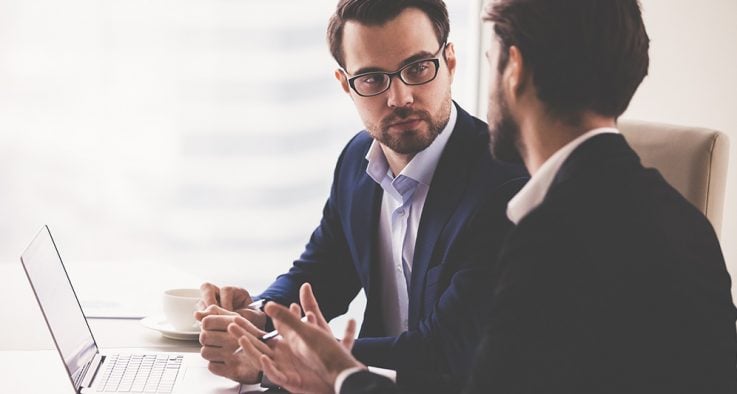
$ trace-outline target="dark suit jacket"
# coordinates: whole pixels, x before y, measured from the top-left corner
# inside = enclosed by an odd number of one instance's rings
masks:
[[[656,170],[642,168],[638,157],[621,135],[603,134],[586,141],[572,153],[560,169],[542,204],[522,219],[505,244],[500,258],[490,319],[467,393],[737,393],[737,352],[736,315],[730,292],[730,280],[717,238],[707,219],[663,179]]]
[[[572,153],[560,169],[542,204],[521,220],[504,245],[493,280],[494,292],[486,331],[466,389],[467,393],[566,393],[570,394],[627,393],[726,393],[737,393],[737,336],[735,332],[736,315],[730,292],[730,281],[716,235],[706,219],[653,169],[643,169],[637,156],[619,134],[603,134],[586,141]],[[391,393],[399,391],[382,377],[365,373],[347,378],[340,393]]]
[[[341,154],[335,172],[330,196],[324,208],[323,217],[301,256],[287,273],[279,277],[260,297],[284,304],[298,301],[298,289],[303,282],[310,282],[327,320],[344,313],[362,287],[366,293],[367,303],[360,335],[354,346],[354,355],[365,364],[397,370],[399,383],[415,390],[438,390],[464,382],[483,328],[482,306],[489,297],[488,279],[502,242],[511,227],[505,213],[507,203],[529,177],[523,167],[500,163],[492,159],[488,149],[487,125],[458,107],[457,123],[439,161],[424,207],[417,236],[409,297],[409,330],[397,337],[385,337],[381,308],[381,282],[376,247],[382,189],[366,173],[366,154],[373,139],[363,131],[352,139]]]

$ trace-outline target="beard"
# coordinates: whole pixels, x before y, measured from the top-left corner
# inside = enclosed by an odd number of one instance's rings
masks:
[[[428,111],[404,107],[395,109],[392,113],[383,119],[377,127],[368,128],[372,136],[382,144],[398,154],[415,154],[427,148],[445,128],[449,119],[451,105],[450,92],[448,92],[439,111],[434,118]],[[395,133],[390,130],[392,124],[396,123],[409,118],[416,118],[421,120],[420,125],[414,129],[406,129]],[[421,128],[425,125],[427,125],[426,132]]]
[[[511,163],[520,164],[524,164],[523,159],[520,153],[522,148],[520,140],[520,133],[519,126],[511,114],[508,103],[505,96],[501,93],[502,89],[498,80],[496,91],[489,104],[489,119],[490,151],[495,159]]]

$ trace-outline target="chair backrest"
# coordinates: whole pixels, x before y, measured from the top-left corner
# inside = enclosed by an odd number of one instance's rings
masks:
[[[629,120],[619,121],[618,128],[631,146],[639,155],[644,166],[656,168],[672,186],[701,211],[709,219],[718,236],[721,230],[729,152],[729,142],[725,134],[715,130]]]

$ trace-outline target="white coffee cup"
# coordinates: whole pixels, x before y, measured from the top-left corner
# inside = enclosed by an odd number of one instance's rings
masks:
[[[199,289],[183,289],[171,289],[164,292],[162,301],[164,314],[166,319],[175,329],[183,331],[192,331],[198,329],[198,323],[194,317],[194,313],[198,308],[198,302],[200,299],[200,293]]]

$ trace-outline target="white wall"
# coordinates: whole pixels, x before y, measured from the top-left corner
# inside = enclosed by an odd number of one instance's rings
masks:
[[[638,119],[712,128],[726,133],[730,140],[730,163],[721,240],[724,253],[734,283],[737,279],[737,24],[734,19],[737,14],[737,0],[709,0],[698,2],[687,0],[641,0],[644,19],[651,41],[649,74],[639,89],[623,118]],[[737,303],[737,288],[733,284],[733,294]]]

